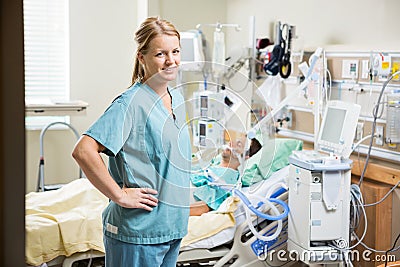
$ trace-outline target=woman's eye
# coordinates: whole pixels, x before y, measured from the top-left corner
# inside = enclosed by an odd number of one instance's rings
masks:
[[[173,53],[175,54],[179,54],[180,52],[180,50],[174,50]]]
[[[162,57],[165,55],[161,52],[160,52],[156,54],[156,57]]]

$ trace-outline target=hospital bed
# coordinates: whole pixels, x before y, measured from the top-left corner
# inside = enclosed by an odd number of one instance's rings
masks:
[[[85,178],[81,178],[73,181],[56,190],[41,192],[31,192],[26,195],[26,213],[25,218],[26,240],[26,262],[27,266],[54,266],[71,267],[74,262],[84,259],[90,259],[104,256],[104,251],[102,231],[101,213],[108,203],[108,199],[102,194]]]
[[[41,192],[33,192],[26,195],[26,260],[27,266],[47,266],[72,267],[73,263],[79,260],[96,258],[104,256],[104,250],[101,217],[101,213],[108,203],[108,199],[103,195],[85,178],[80,178],[56,190]],[[228,211],[228,198],[217,211],[208,213],[204,215],[190,217],[199,217],[197,224],[210,225],[213,216],[217,217],[222,214],[229,218],[227,223],[221,224],[219,229],[208,228],[213,232],[192,234],[189,242],[185,236],[182,246],[177,265],[186,265],[192,263],[210,263],[220,267],[232,263],[232,266],[268,266],[288,264],[279,262],[274,258],[259,259],[260,255],[257,238],[249,233],[244,212],[244,207],[239,203],[236,209]],[[284,167],[271,175],[267,180],[263,180],[249,187],[244,187],[243,192],[250,195],[254,194],[265,196],[270,187],[276,183],[285,182],[288,172],[288,167]],[[277,250],[285,249],[287,236],[286,226],[287,222],[285,221],[282,233],[269,248]],[[261,224],[261,234],[273,231],[276,223],[268,223],[255,220],[255,224]],[[189,221],[189,232],[193,233],[197,226]],[[284,194],[279,198],[286,200],[288,194]],[[202,222],[202,217],[207,217],[206,222]]]
[[[104,251],[101,218],[101,213],[108,203],[108,199],[101,194],[87,179],[83,178],[73,181],[56,190],[43,192],[33,192],[26,195],[26,261],[28,266],[54,266],[71,267],[76,261],[104,256]],[[178,260],[178,265],[184,265],[190,263],[215,263],[218,267],[235,260],[234,266],[245,266],[251,262],[251,266],[268,266],[258,259],[256,248],[256,238],[250,234],[248,230],[243,207],[240,202],[234,212],[234,225],[227,227],[221,226],[216,233],[210,236],[206,234],[191,238],[197,242],[188,242],[182,247]],[[268,180],[262,181],[244,190],[253,194],[264,195],[273,184],[284,181],[288,171],[287,166],[272,175]],[[285,248],[287,236],[285,229],[270,249],[280,250]],[[211,221],[212,216],[218,216],[217,212],[204,215],[205,223],[201,222],[201,216],[194,216],[211,231],[212,227],[207,227]],[[276,223],[265,224],[265,222],[260,224],[263,229],[261,233],[274,230]],[[219,212],[222,212],[229,199],[221,205]],[[281,199],[285,200],[288,194],[282,194]]]
[[[91,260],[104,256],[104,250],[102,236],[102,230],[101,213],[108,203],[108,199],[102,194],[84,177],[81,169],[79,167],[79,178],[67,184],[49,185],[45,185],[44,172],[44,136],[48,129],[54,126],[61,126],[71,130],[77,140],[80,136],[76,129],[68,123],[56,121],[48,124],[42,130],[40,134],[40,158],[37,187],[37,192],[28,193],[25,197],[26,212],[25,217],[26,241],[26,262],[27,266],[54,266],[71,267],[75,262],[86,259]]]

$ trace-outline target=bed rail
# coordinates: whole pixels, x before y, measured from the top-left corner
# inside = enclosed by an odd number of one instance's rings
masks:
[[[74,134],[77,140],[81,137],[80,136],[77,130],[71,125],[65,122],[53,122],[48,124],[41,130],[40,137],[40,155],[39,166],[38,177],[37,188],[37,192],[44,191],[54,190],[59,188],[63,185],[62,184],[52,185],[45,185],[44,176],[44,162],[45,164],[44,157],[44,137],[47,130],[55,125],[63,125],[68,127]],[[79,168],[79,178],[84,178],[83,173],[81,168]]]

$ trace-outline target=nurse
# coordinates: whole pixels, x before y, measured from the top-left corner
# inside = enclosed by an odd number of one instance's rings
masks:
[[[171,23],[156,17],[150,17],[143,22],[135,34],[137,49],[131,86],[114,100],[97,121],[85,132],[76,145],[72,155],[94,186],[110,199],[110,203],[103,213],[103,222],[104,242],[106,253],[106,267],[122,266],[176,266],[181,239],[186,235],[189,215],[189,195],[191,148],[188,129],[185,120],[186,115],[184,99],[178,90],[171,89],[168,84],[176,78],[180,61],[180,34]],[[105,153],[109,158],[108,170],[99,153]]]

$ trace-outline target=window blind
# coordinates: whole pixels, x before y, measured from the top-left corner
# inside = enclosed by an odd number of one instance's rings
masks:
[[[25,77],[25,102],[37,104],[41,103],[69,101],[69,55],[68,0],[23,0],[24,27],[24,43]],[[67,117],[48,117],[42,116],[39,118],[26,118],[26,126],[29,128],[39,128],[52,121],[64,121],[68,119]]]

